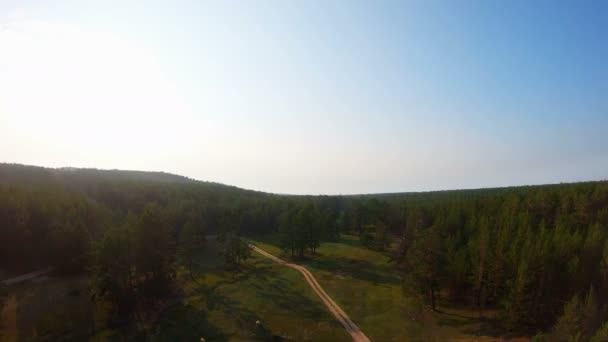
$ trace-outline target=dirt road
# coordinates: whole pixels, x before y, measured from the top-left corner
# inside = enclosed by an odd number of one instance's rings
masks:
[[[302,273],[305,279],[315,292],[318,295],[329,310],[344,327],[351,336],[355,342],[370,342],[369,338],[357,327],[348,316],[329,296],[318,283],[316,279],[305,267],[295,264],[289,263],[249,243],[250,248],[259,253],[269,258],[278,263],[295,269]]]
[[[13,278],[2,280],[1,279],[0,283],[4,285],[9,285],[13,284],[32,279],[45,274],[49,273],[54,270],[53,269],[52,267],[48,267],[45,269],[43,269],[32,272],[18,276]]]

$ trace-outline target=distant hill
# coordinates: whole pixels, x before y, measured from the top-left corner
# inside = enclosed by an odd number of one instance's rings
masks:
[[[197,180],[183,176],[160,171],[144,171],[109,169],[81,168],[68,167],[52,168],[28,165],[7,163],[0,163],[0,185],[31,185],[55,183],[59,185],[86,185],[104,183],[131,183],[170,184],[197,185],[216,190],[224,189],[234,191],[241,191],[253,194],[260,194],[284,197],[299,198],[338,197],[350,200],[360,198],[375,198],[386,200],[455,198],[484,197],[513,192],[527,192],[542,188],[552,188],[559,187],[566,188],[578,185],[582,186],[608,182],[607,180],[568,183],[531,185],[485,188],[443,190],[412,192],[400,192],[378,193],[343,195],[304,195],[276,194],[244,189],[235,186],[212,182]]]
[[[41,183],[73,183],[102,182],[108,181],[113,182],[139,182],[162,183],[182,183],[203,184],[211,186],[238,189],[238,188],[218,183],[199,181],[182,176],[164,172],[148,171],[119,170],[115,169],[109,170],[105,169],[83,168],[66,167],[56,168],[51,168],[19,164],[0,163],[0,184],[13,185],[24,184],[33,185]]]

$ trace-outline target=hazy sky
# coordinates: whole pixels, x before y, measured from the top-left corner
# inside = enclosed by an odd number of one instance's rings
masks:
[[[0,161],[57,167],[62,166],[157,170],[259,190],[284,193],[358,193],[429,190],[608,179],[608,1],[341,1],[217,1],[26,1],[0,0]]]

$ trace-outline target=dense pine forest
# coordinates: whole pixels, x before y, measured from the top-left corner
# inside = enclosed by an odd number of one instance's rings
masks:
[[[15,275],[50,266],[59,274],[87,273],[90,277],[92,298],[112,305],[113,324],[141,319],[143,313],[172,291],[177,265],[188,268],[197,249],[205,248],[206,238],[216,235],[224,245],[223,256],[227,264],[238,267],[250,254],[245,238],[252,236],[272,236],[286,253],[297,259],[313,255],[322,242],[334,241],[343,233],[355,234],[364,247],[389,253],[391,266],[402,280],[404,292],[421,297],[432,310],[442,310],[442,305],[472,307],[482,319],[488,311],[497,312],[501,326],[507,331],[514,331],[543,340],[605,340],[608,336],[608,224],[608,181],[471,190],[348,196],[293,196],[262,193],[214,183],[201,182],[165,173],[84,169],[53,169],[2,163],[0,172],[0,269]]]

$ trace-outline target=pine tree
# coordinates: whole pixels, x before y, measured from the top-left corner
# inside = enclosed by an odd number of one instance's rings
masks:
[[[132,251],[132,242],[128,231],[130,227],[126,226],[118,228],[112,228],[106,231],[102,239],[96,243],[93,255],[91,269],[96,299],[104,298],[113,305],[113,314],[120,319],[130,318],[135,312],[137,301],[138,276],[135,272],[134,261],[134,257]]]
[[[296,246],[295,223],[295,214],[293,210],[289,209],[281,214],[279,218],[279,245],[285,252],[289,251],[291,252],[291,256],[295,256]]]
[[[419,290],[422,295],[429,301],[433,310],[436,310],[436,305],[442,283],[441,282],[444,272],[443,268],[445,264],[443,250],[438,230],[436,227],[431,227],[418,233],[411,247],[402,266],[404,270],[404,275],[406,280],[405,285],[409,283]]]
[[[241,265],[242,262],[247,260],[251,255],[251,250],[247,241],[234,232],[227,232],[223,244],[223,249],[222,254],[224,257],[225,264],[233,267]]]
[[[563,313],[559,318],[553,330],[552,336],[555,340],[562,341],[583,341],[582,331],[583,327],[582,316],[583,318],[583,310],[581,302],[578,295],[575,295],[572,299],[565,304]]]
[[[384,251],[386,247],[390,244],[390,239],[387,225],[382,221],[378,221],[375,226],[375,230],[373,240],[374,248],[381,251]]]
[[[488,224],[488,219],[483,216],[479,222],[479,235],[477,239],[477,242],[474,247],[474,253],[471,253],[476,257],[475,280],[476,301],[479,311],[479,316],[482,317],[485,306],[486,296],[486,280],[487,266],[490,246],[490,234]]]
[[[582,307],[583,312],[582,319],[582,336],[585,340],[589,339],[600,326],[601,322],[600,315],[600,308],[597,296],[593,287],[590,287]]]
[[[169,226],[166,217],[158,205],[153,204],[146,206],[143,211],[134,227],[133,233],[135,264],[136,273],[139,280],[138,291],[143,300],[150,302],[166,294],[170,289],[171,283],[175,276],[176,267],[174,258],[176,245]]]
[[[186,267],[191,278],[194,279],[193,271],[195,256],[204,246],[205,242],[205,238],[203,233],[195,227],[194,223],[188,221],[182,229],[179,235],[179,240],[177,252],[181,261]]]

